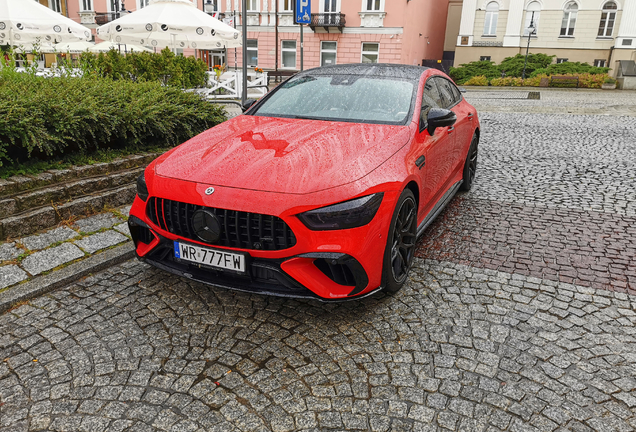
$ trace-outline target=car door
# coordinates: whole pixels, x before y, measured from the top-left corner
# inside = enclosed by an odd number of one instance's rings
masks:
[[[436,77],[437,83],[440,89],[440,92],[445,102],[445,108],[453,111],[457,115],[457,120],[454,126],[453,149],[453,161],[451,165],[451,177],[463,168],[464,163],[469,142],[472,137],[471,121],[469,119],[469,108],[468,104],[464,103],[461,94],[455,85],[449,80],[444,77]]]
[[[414,159],[421,180],[419,214],[423,217],[429,213],[442,195],[442,189],[448,178],[448,172],[451,160],[448,156],[449,149],[451,149],[452,137],[448,127],[438,128],[431,137],[427,129],[426,119],[428,112],[431,108],[442,108],[444,103],[434,79],[430,77],[425,84],[422,101],[423,120],[420,120],[420,125],[415,140],[416,153]]]

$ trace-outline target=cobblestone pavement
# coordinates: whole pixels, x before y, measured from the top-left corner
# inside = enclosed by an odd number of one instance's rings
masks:
[[[128,226],[125,221],[131,206],[127,205],[111,212],[103,213],[77,220],[71,227],[63,226],[52,229],[42,233],[18,239],[10,242],[0,243],[0,291],[31,278],[50,271],[56,268],[85,258],[95,253],[125,242],[131,242]]]
[[[482,107],[483,131],[477,182],[472,192],[459,196],[423,237],[409,283],[396,296],[379,295],[356,302],[332,304],[257,296],[215,289],[164,273],[133,260],[34,300],[0,316],[0,430],[119,431],[258,431],[325,430],[420,431],[636,431],[636,297],[629,294],[634,288],[635,223],[634,118],[626,117],[493,113]],[[578,92],[558,92],[564,99]]]

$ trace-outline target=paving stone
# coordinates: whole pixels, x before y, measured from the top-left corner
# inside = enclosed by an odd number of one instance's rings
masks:
[[[483,129],[478,176],[471,192],[458,195],[425,234],[407,284],[400,292],[390,296],[381,293],[354,303],[325,303],[237,293],[176,277],[134,260],[115,266],[0,315],[0,393],[2,430],[52,429],[57,430],[198,430],[227,432],[260,430],[483,431],[636,431],[636,299],[629,285],[634,278],[630,257],[634,255],[634,160],[636,123],[632,116],[538,115],[526,111],[545,101],[545,108],[560,109],[567,100],[590,106],[589,94],[599,94],[599,105],[613,112],[606,93],[551,91],[544,100],[519,103],[512,99],[481,103],[493,110],[480,113]],[[634,106],[633,94],[616,92],[616,103]],[[494,112],[503,107],[516,113]]]
[[[116,225],[112,228],[119,232],[127,236],[131,236],[131,234],[127,223],[123,223]]]
[[[21,264],[23,269],[33,276],[52,269],[63,264],[67,263],[79,258],[84,257],[84,253],[76,246],[69,243],[64,243],[62,245],[31,254],[24,259]]]
[[[106,228],[110,228],[116,224],[121,223],[121,219],[117,218],[117,217],[110,213],[103,213],[97,215],[82,219],[77,220],[74,224],[77,230],[87,233],[94,232]]]
[[[17,241],[23,245],[28,249],[32,251],[48,248],[52,244],[58,242],[66,241],[78,236],[77,232],[67,227],[60,227],[42,234],[26,237]]]
[[[16,246],[14,241],[10,243],[4,243],[0,245],[0,261],[6,261],[11,260],[17,258],[20,254],[25,252]]]
[[[21,269],[16,265],[7,265],[3,266],[0,266],[0,289],[3,289],[27,279],[28,275]]]
[[[108,230],[108,231],[97,233],[76,241],[74,243],[88,253],[93,253],[97,251],[130,240],[118,232]]]

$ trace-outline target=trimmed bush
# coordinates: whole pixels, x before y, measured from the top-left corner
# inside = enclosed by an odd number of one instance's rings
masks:
[[[498,70],[505,72],[506,77],[521,77],[523,74],[523,70],[525,62],[525,55],[518,54],[513,57],[506,57],[498,67],[497,65]],[[536,54],[529,54],[528,56],[526,68],[526,77],[529,77],[535,70],[548,67],[552,63],[554,56],[550,56],[540,53]]]
[[[471,86],[488,86],[489,84],[488,78],[485,76],[476,76],[469,79],[464,82],[464,85]]]
[[[166,48],[159,53],[135,52],[124,55],[115,50],[111,50],[106,53],[95,54],[88,52],[80,54],[79,67],[86,73],[118,80],[125,79],[135,81],[158,81],[165,85],[183,88],[189,88],[204,87],[207,83],[206,72],[208,68],[205,62],[200,59],[176,55]]]
[[[601,74],[607,74],[611,68],[605,67],[598,67],[592,66],[587,63],[573,62],[564,62],[557,64],[551,64],[545,68],[537,69],[529,76],[532,76],[541,74],[552,75],[562,75],[573,76],[581,74],[590,74],[594,75]]]
[[[3,68],[0,72],[0,167],[3,161],[20,163],[31,157],[43,159],[79,151],[91,151],[110,148],[114,149],[158,145],[177,145],[226,119],[224,112],[221,108],[206,101],[196,94],[165,86],[158,81],[138,82],[96,77],[70,78],[44,78]]]
[[[500,77],[501,73],[494,64],[494,62],[488,61],[476,61],[467,64],[463,64],[456,68],[455,67],[451,67],[449,74],[452,79],[459,85],[468,85],[467,82],[470,78],[483,76],[489,79]]]
[[[528,85],[526,82],[525,85],[523,81],[521,78],[515,77],[506,77],[502,78],[495,78],[490,81],[490,85],[493,86],[515,86],[520,87],[518,86]]]

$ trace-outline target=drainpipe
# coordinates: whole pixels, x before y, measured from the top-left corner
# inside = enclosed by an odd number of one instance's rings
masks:
[[[607,66],[611,68],[611,63],[613,52],[615,48],[615,46],[611,46],[610,49],[609,53],[608,62]],[[616,74],[616,71],[615,72]]]

